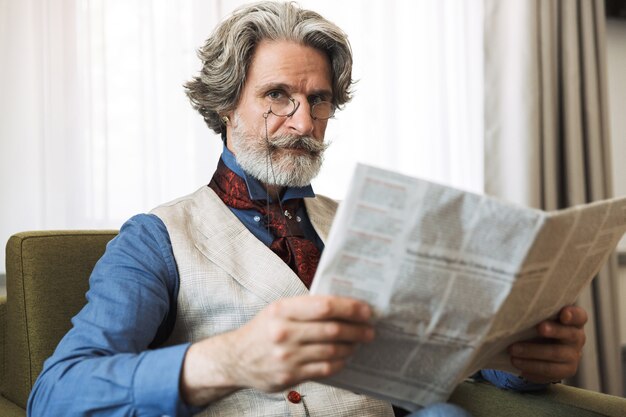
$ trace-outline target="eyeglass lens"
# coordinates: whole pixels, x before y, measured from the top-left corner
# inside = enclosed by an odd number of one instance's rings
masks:
[[[277,116],[285,117],[293,115],[299,106],[299,102],[293,99],[287,97],[273,101],[270,107],[270,111]],[[331,102],[321,101],[311,106],[311,117],[315,119],[322,119],[322,120],[330,118],[334,115],[335,107]]]

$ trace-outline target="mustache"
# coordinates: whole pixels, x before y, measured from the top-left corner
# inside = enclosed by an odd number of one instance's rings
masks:
[[[299,149],[307,151],[313,154],[319,154],[323,152],[331,145],[322,141],[319,141],[309,136],[287,135],[280,135],[267,140],[268,149],[270,152],[276,150],[283,148]]]

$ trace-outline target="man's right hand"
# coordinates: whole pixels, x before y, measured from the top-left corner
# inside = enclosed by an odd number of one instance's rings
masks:
[[[244,326],[231,332],[209,338],[191,345],[185,357],[181,379],[181,393],[186,402],[193,405],[204,405],[240,388],[251,387],[267,392],[278,391],[304,381],[330,376],[344,367],[345,361],[355,350],[358,344],[370,342],[374,337],[374,331],[369,321],[373,312],[366,303],[348,298],[328,296],[303,296],[280,300],[270,305]]]

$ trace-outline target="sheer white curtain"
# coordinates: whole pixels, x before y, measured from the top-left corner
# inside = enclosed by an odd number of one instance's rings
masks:
[[[349,2],[311,0],[299,2],[317,11],[336,23],[349,35],[355,58],[354,77],[358,81],[354,98],[329,126],[327,138],[334,143],[329,149],[324,169],[314,184],[316,190],[340,199],[346,190],[354,164],[364,162],[479,192],[483,191],[482,110],[482,2],[469,2],[462,0],[371,1]]]
[[[22,230],[72,228],[118,228],[127,217],[189,192],[209,180],[222,147],[220,142],[188,104],[181,85],[200,68],[195,52],[217,23],[243,1],[163,0],[0,0],[0,197],[0,240],[3,245],[11,234]],[[482,15],[477,3],[460,0],[374,1],[344,2],[321,0],[299,1],[334,21],[349,34],[355,57],[354,75],[357,80],[355,99],[331,121],[327,136],[332,141],[322,174],[313,184],[317,192],[341,199],[357,160],[477,191],[482,192]],[[0,273],[4,272],[4,251],[0,252]]]

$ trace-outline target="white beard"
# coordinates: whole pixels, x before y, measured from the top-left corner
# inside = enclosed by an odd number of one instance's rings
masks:
[[[323,161],[323,154],[329,145],[308,136],[284,135],[266,139],[263,135],[248,134],[245,127],[240,118],[235,116],[236,120],[231,131],[231,144],[240,167],[248,174],[267,185],[290,187],[303,187],[309,185],[319,172]],[[297,151],[287,149],[297,147]]]

